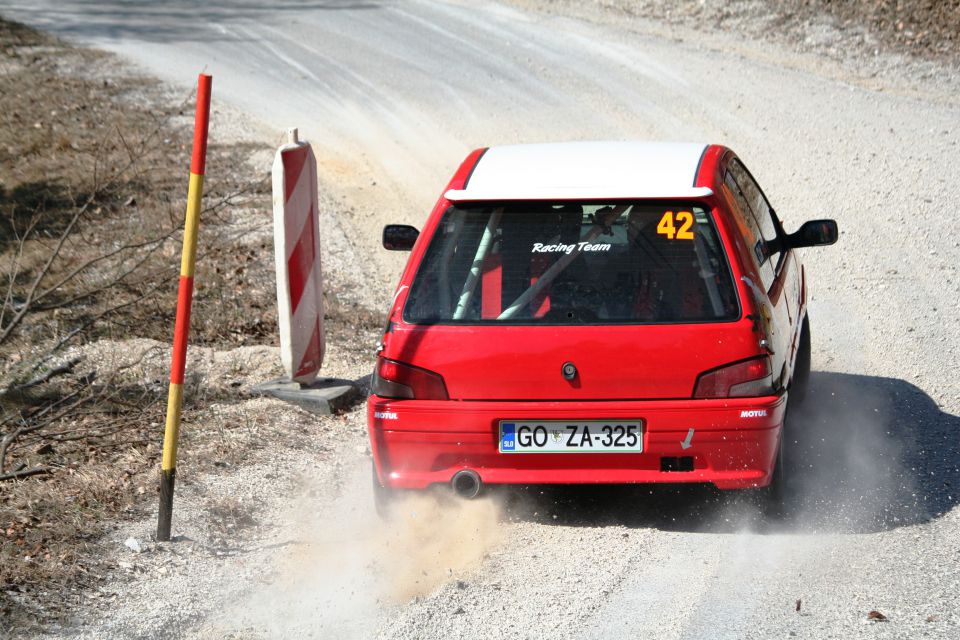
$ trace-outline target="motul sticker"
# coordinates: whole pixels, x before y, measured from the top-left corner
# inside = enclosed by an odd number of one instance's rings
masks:
[[[397,420],[399,415],[395,412],[378,412],[380,411],[374,413],[374,419],[391,420]]]
[[[742,418],[751,418],[766,417],[768,414],[767,410],[742,410],[740,416]]]

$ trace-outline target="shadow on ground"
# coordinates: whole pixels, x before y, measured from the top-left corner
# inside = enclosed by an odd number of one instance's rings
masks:
[[[787,510],[780,518],[764,518],[747,492],[721,492],[705,485],[526,487],[505,492],[508,518],[571,526],[619,525],[699,532],[740,531],[745,525],[761,532],[870,532],[888,530],[935,519],[957,505],[960,486],[960,417],[942,412],[933,400],[913,384],[897,379],[814,371],[810,380],[810,393],[804,405],[792,408],[787,431],[786,465],[789,480]]]
[[[62,184],[46,180],[25,182],[9,190],[0,183],[0,248],[5,244],[17,242],[29,230],[37,235],[48,237],[59,235],[69,222],[75,202],[70,198],[68,188]]]

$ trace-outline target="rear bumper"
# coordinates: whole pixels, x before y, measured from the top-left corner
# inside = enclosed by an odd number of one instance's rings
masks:
[[[449,482],[457,470],[474,469],[488,484],[711,483],[722,489],[758,487],[769,485],[774,468],[786,404],[786,395],[757,398],[706,400],[562,402],[481,402],[394,400],[371,395],[368,399],[368,423],[373,455],[381,484],[391,488],[423,489],[433,484]],[[498,444],[500,420],[598,419],[644,419],[643,453],[614,453],[500,454]],[[663,458],[692,457],[693,468],[688,471],[662,471]],[[691,428],[695,430],[688,449],[681,446]]]

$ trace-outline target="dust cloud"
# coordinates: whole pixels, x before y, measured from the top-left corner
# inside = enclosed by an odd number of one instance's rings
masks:
[[[924,441],[934,434],[927,431],[916,405],[923,394],[901,381],[864,376],[817,372],[812,376],[809,396],[804,404],[791,409],[787,424],[785,453],[789,492],[787,498],[792,517],[788,518],[796,530],[847,533],[875,532],[926,520],[934,513],[936,496],[922,489],[922,475],[913,458],[924,448]]]
[[[662,603],[659,609],[668,610],[679,600],[688,603],[684,622],[692,637],[708,637],[719,620],[740,631],[766,615],[759,607],[770,600],[767,592],[775,587],[792,606],[797,598],[813,607],[818,595],[811,585],[828,583],[856,569],[850,560],[866,534],[889,531],[930,521],[956,506],[959,475],[948,463],[960,458],[955,435],[960,425],[916,386],[899,379],[814,371],[806,404],[790,409],[786,446],[788,482],[787,509],[783,517],[766,518],[747,493],[720,494],[705,487],[558,487],[527,494],[516,504],[504,496],[507,506],[491,499],[463,502],[445,494],[418,493],[398,503],[393,518],[383,522],[374,513],[368,466],[349,473],[331,471],[339,490],[314,482],[312,492],[296,503],[288,530],[292,540],[268,576],[255,576],[250,595],[237,604],[222,627],[245,638],[315,637],[360,638],[385,633],[390,616],[412,600],[431,597],[461,580],[477,583],[466,574],[479,568],[487,554],[500,547],[503,522],[517,520],[544,527],[622,526],[666,532],[670,545],[646,550],[650,557],[622,589]],[[656,617],[635,620],[636,625],[658,624]],[[543,530],[548,545],[556,540]]]
[[[890,531],[935,519],[955,505],[951,478],[942,478],[943,460],[956,455],[956,447],[943,439],[951,421],[922,391],[902,380],[840,373],[814,372],[807,402],[792,407],[787,418],[785,449],[788,487],[785,511],[780,517],[765,517],[756,503],[738,494],[721,497],[716,509],[684,521],[680,528],[713,535],[687,547],[685,553],[703,563],[711,579],[692,597],[672,575],[685,575],[684,554],[667,558],[656,580],[669,595],[692,601],[684,627],[689,637],[743,637],[776,615],[794,625],[800,619],[801,609],[769,610],[769,592],[778,593],[784,603],[798,602],[797,607],[817,607],[821,616],[844,615],[843,606],[855,607],[857,592],[854,586],[844,591],[843,581],[854,583],[870,561],[861,557],[865,546],[860,535]],[[849,600],[839,603],[827,602],[814,586],[835,582]]]
[[[829,372],[813,372],[807,401],[791,405],[786,419],[783,443],[787,484],[783,513],[765,518],[749,495],[736,492],[721,497],[716,510],[700,520],[698,530],[716,532],[823,534],[873,533],[926,521],[948,509],[939,487],[930,486],[926,460],[934,448],[943,448],[931,423],[938,423],[940,413],[920,390],[900,380]]]
[[[378,546],[385,552],[381,562],[387,604],[400,604],[418,596],[425,596],[453,578],[478,567],[487,553],[500,539],[500,505],[490,498],[466,501],[443,495],[417,494],[399,500],[394,506],[390,525],[382,528]]]
[[[751,513],[738,500],[728,500],[718,515],[727,523],[736,523],[761,533],[839,534],[879,532],[926,521],[942,512],[942,497],[936,487],[929,487],[922,458],[930,453],[936,433],[928,426],[938,418],[927,416],[929,399],[919,390],[900,380],[814,371],[807,400],[791,407],[787,416],[784,437],[787,488],[784,510],[780,517],[751,521]]]
[[[476,569],[500,538],[501,507],[492,497],[463,501],[445,492],[419,492],[398,498],[385,520],[374,512],[369,467],[359,463],[341,486],[342,493],[331,501],[321,487],[307,490],[292,512],[294,536],[275,571],[228,615],[222,626],[259,638],[316,637],[358,638],[374,636],[383,611],[426,595]]]

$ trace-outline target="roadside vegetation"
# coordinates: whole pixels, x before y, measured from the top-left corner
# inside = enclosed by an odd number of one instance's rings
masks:
[[[56,628],[85,604],[110,602],[109,579],[134,569],[120,567],[104,536],[120,522],[143,519],[155,510],[193,124],[193,94],[173,95],[155,79],[136,76],[112,55],[73,46],[0,17],[0,312],[0,637],[13,630]],[[277,342],[269,151],[262,144],[221,139],[225,134],[247,139],[237,123],[219,114],[215,91],[208,152],[181,435],[180,482],[250,462],[267,447],[303,448],[312,418],[301,410],[278,411],[278,401],[250,398],[251,385],[281,376]],[[367,353],[381,324],[380,315],[338,302],[339,280],[329,272],[324,279],[328,339],[354,360]],[[235,530],[251,522],[252,515],[213,501],[206,516],[211,529]]]
[[[512,0],[517,3],[532,5],[555,12],[581,15],[597,9],[628,17],[635,16],[706,32],[721,30],[769,41],[785,41],[798,48],[841,59],[890,53],[904,54],[915,59],[960,65],[960,0],[592,0],[586,3],[569,0]]]
[[[111,518],[153,506],[166,393],[165,372],[174,313],[192,119],[192,95],[166,96],[153,80],[130,76],[107,54],[72,47],[21,25],[0,20],[0,321],[0,620],[5,624],[52,619],[99,581],[97,539]],[[268,177],[249,168],[250,145],[213,142],[210,146],[192,344],[223,349],[272,342],[275,338]],[[185,420],[195,420],[198,405],[234,398],[239,392],[230,372],[243,364],[223,361],[216,385],[194,375]]]

